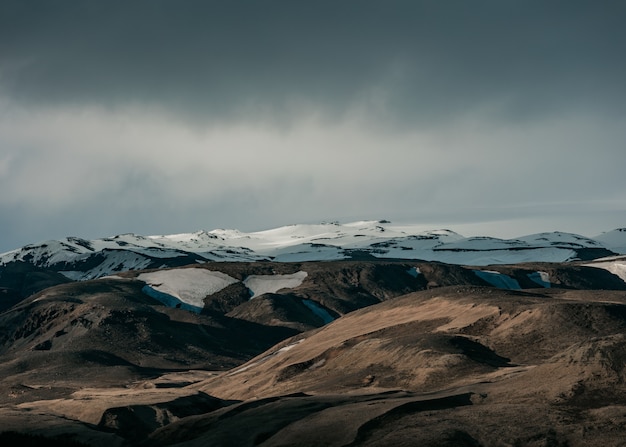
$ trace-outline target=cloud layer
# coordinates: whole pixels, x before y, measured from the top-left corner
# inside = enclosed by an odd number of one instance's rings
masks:
[[[0,224],[4,232],[0,251],[30,242],[72,234],[94,237],[121,232],[166,233],[227,226],[250,230],[295,222],[379,218],[494,230],[508,236],[544,229],[592,233],[624,225],[626,218],[624,152],[626,107],[625,8],[621,2],[524,1],[376,2],[303,2],[281,1],[184,2],[4,1],[0,7]]]

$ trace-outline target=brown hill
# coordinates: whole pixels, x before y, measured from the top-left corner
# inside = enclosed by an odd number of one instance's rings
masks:
[[[536,366],[578,344],[602,337],[621,335],[626,328],[626,294],[622,292],[605,292],[594,294],[584,291],[545,290],[541,293],[499,290],[490,288],[451,287],[411,294],[351,313],[317,331],[299,335],[280,344],[246,364],[212,381],[204,390],[218,397],[243,399],[296,392],[336,392],[361,386],[418,391],[430,391],[474,382],[492,373]]]
[[[217,397],[246,399],[246,403],[181,420],[156,431],[151,438],[154,443],[190,445],[432,445],[572,445],[621,445],[626,431],[625,340],[626,318],[626,295],[622,292],[547,291],[543,294],[456,287],[412,294],[351,313],[319,330],[294,337],[236,369],[192,386]]]
[[[48,436],[60,435],[92,445],[287,445],[370,446],[379,445],[472,446],[529,445],[594,446],[619,445],[626,437],[626,291],[600,290],[604,276],[567,264],[502,266],[500,272],[521,281],[537,270],[548,273],[555,287],[513,291],[489,287],[468,268],[434,263],[349,261],[290,264],[208,264],[195,267],[221,271],[241,281],[249,275],[308,273],[301,285],[249,299],[249,292],[238,283],[204,299],[207,306],[201,315],[164,306],[142,293],[143,282],[136,280],[137,272],[124,273],[125,279],[107,279],[61,285],[41,291],[0,315],[0,428]],[[309,299],[336,319],[327,325],[306,303]],[[582,285],[596,290],[573,290]]]
[[[21,394],[50,394],[56,389],[62,394],[79,383],[92,384],[119,384],[165,371],[195,369],[223,370],[237,365],[297,331],[286,328],[266,326],[225,317],[219,319],[164,306],[142,293],[143,283],[134,280],[103,279],[92,281],[66,284],[42,291],[0,315],[0,375],[5,378],[0,385],[0,390],[10,394],[15,389]],[[24,384],[45,384],[45,387],[24,388]]]

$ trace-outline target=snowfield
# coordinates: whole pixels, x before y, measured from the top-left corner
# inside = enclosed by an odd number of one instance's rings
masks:
[[[179,301],[201,310],[204,306],[204,298],[217,292],[234,283],[239,281],[223,273],[199,268],[187,268],[185,269],[176,269],[145,273],[138,275],[137,279],[145,282],[148,287],[144,292],[160,301],[168,301],[163,303],[175,308]],[[167,296],[175,298],[176,300],[167,300]],[[152,291],[160,292],[158,294]]]
[[[204,307],[204,299],[239,281],[221,272],[208,270],[203,268],[180,268],[138,274],[137,279],[144,282],[146,286],[141,290],[147,295],[170,307],[177,307],[196,312],[200,312]],[[282,289],[289,289],[299,286],[308,275],[304,270],[288,275],[251,275],[245,278],[243,283],[250,291],[251,299],[266,293],[275,293]],[[334,319],[323,308],[313,305],[305,304],[313,312],[325,321]]]
[[[251,299],[266,293],[275,293],[282,289],[288,289],[298,287],[308,275],[305,271],[300,271],[293,274],[281,275],[251,275],[245,278],[243,282],[246,287],[251,291]]]
[[[170,235],[141,236],[129,233],[101,239],[87,240],[75,237],[29,245],[0,255],[0,266],[15,261],[23,261],[45,268],[52,268],[75,280],[93,279],[123,271],[187,265],[196,262],[219,261],[257,261],[298,262],[348,259],[361,256],[389,259],[415,259],[467,265],[483,266],[493,264],[512,264],[524,262],[565,262],[578,259],[578,250],[607,249],[617,253],[626,253],[626,229],[618,229],[601,235],[594,239],[574,234],[560,232],[540,233],[507,240],[484,236],[476,237],[465,237],[448,229],[426,230],[422,225],[398,225],[382,220],[347,223],[297,224],[261,231],[247,233],[232,229],[220,229]]]
[[[603,246],[612,251],[619,254],[626,254],[626,228],[620,228],[612,231],[606,232],[593,238],[602,244]]]

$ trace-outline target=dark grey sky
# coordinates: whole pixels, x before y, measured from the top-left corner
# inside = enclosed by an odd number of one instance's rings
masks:
[[[592,235],[626,224],[626,147],[626,3],[619,1],[250,1],[1,1],[0,10],[0,252],[39,240],[70,235],[97,237],[121,232],[162,233],[229,227],[252,230],[296,222],[381,218],[504,236],[556,229]]]

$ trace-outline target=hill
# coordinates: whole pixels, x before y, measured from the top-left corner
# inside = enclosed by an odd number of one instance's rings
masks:
[[[0,442],[120,446],[135,445],[326,445],[333,446],[416,445],[535,445],[594,446],[619,445],[626,435],[626,343],[626,287],[623,257],[617,256],[590,261],[538,262],[476,266],[414,260],[380,259],[290,262],[207,262],[174,267],[124,271],[100,279],[73,281],[55,271],[24,262],[10,264],[2,278],[17,294],[0,315]]]

